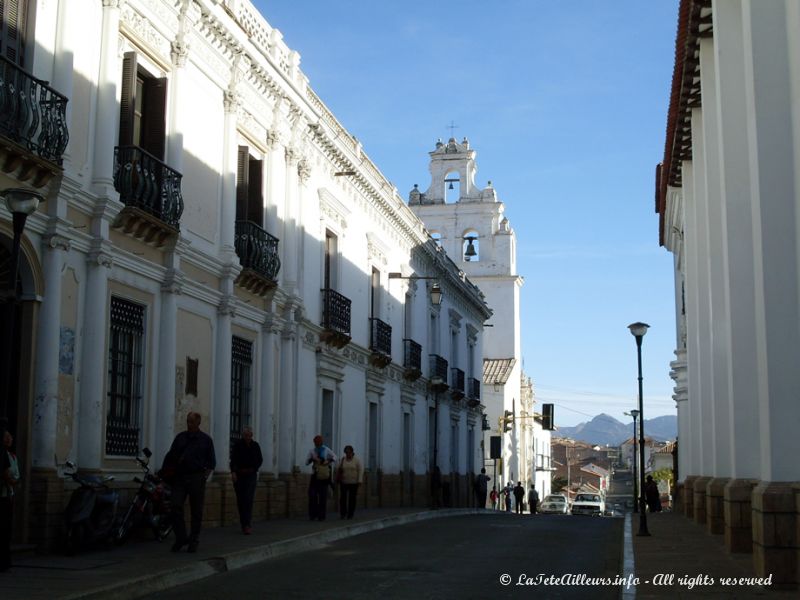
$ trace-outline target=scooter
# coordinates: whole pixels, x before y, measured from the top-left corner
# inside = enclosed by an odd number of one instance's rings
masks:
[[[109,541],[113,531],[119,499],[118,492],[109,488],[108,483],[114,480],[114,476],[79,475],[76,466],[68,460],[65,465],[70,471],[64,474],[80,486],[73,491],[64,513],[64,546],[67,554],[73,554],[77,551],[97,543]]]
[[[144,459],[137,456],[136,460],[143,471],[143,479],[134,476],[134,481],[141,484],[139,489],[125,514],[116,526],[113,535],[114,543],[121,544],[125,542],[136,525],[146,525],[150,527],[158,541],[164,540],[172,531],[172,521],[169,502],[171,490],[163,480],[150,472],[149,460],[153,453],[147,448],[143,448]]]

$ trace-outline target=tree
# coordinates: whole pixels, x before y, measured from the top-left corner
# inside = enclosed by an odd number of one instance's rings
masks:
[[[672,489],[674,484],[674,474],[672,468],[661,468],[651,473],[654,480],[659,481],[664,481],[668,483],[670,489]]]
[[[567,487],[568,482],[566,478],[561,476],[558,476],[554,474],[551,481],[551,489],[552,493],[557,493],[563,490]]]

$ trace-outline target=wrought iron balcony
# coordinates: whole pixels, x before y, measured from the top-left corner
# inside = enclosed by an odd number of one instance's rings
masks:
[[[182,175],[138,146],[117,146],[115,150],[115,156],[113,180],[115,188],[120,193],[120,201],[146,221],[167,227],[166,233],[177,233],[184,206],[181,189]],[[114,224],[130,233],[135,231],[135,235],[146,234],[140,237],[153,236],[153,232],[146,232],[142,223],[136,220],[133,224],[127,219],[122,219],[126,222]]]
[[[447,360],[440,356],[435,354],[429,354],[429,378],[436,391],[443,391],[447,389],[448,385],[448,364]],[[437,383],[433,383],[435,379]]]
[[[391,334],[392,330],[391,326],[379,319],[374,317],[369,319],[370,323],[370,351],[372,352],[371,363],[384,369],[391,361]]]
[[[279,240],[254,222],[241,220],[235,222],[235,238],[234,243],[236,251],[243,269],[236,283],[257,294],[262,294],[276,285],[277,276],[281,265],[278,253]]]
[[[413,381],[417,379],[421,376],[421,345],[408,337],[403,340],[403,357],[404,377],[406,380]]]
[[[30,181],[34,187],[43,187],[58,172],[69,137],[66,121],[67,98],[50,87],[47,82],[37,79],[0,54],[0,136],[13,143],[1,149],[3,169],[6,173],[17,172],[21,181]]]
[[[325,330],[322,336],[322,340],[333,346],[341,348],[349,342],[351,338],[350,332],[351,324],[351,300],[332,289],[323,289],[323,305],[322,326]]]
[[[465,374],[463,370],[454,367],[450,369],[451,376],[450,380],[451,394],[454,399],[460,399],[464,397],[465,393]]]

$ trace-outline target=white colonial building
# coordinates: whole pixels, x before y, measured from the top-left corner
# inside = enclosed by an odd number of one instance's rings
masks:
[[[498,488],[508,482],[523,481],[528,488],[534,481],[542,499],[550,490],[550,432],[542,429],[541,416],[536,413],[533,387],[522,371],[520,308],[520,291],[524,279],[517,273],[515,233],[504,214],[504,207],[491,183],[482,189],[475,184],[476,154],[465,137],[461,143],[452,138],[445,144],[439,140],[430,155],[431,184],[423,194],[416,185],[409,195],[409,207],[419,216],[434,239],[468,277],[478,285],[494,315],[484,333],[481,401],[485,406],[490,428],[484,437],[484,457],[490,466],[490,436],[502,435],[502,470],[498,469]]]
[[[723,535],[727,549],[734,552],[751,552],[758,576],[771,575],[773,583],[797,585],[800,580],[800,557],[797,540],[800,529],[800,401],[800,124],[800,3],[793,0],[681,0],[664,160],[658,171],[656,208],[660,215],[660,243],[674,254],[677,331],[676,359],[672,364],[678,413],[678,497],[687,516],[704,525],[710,534]]]
[[[215,438],[218,466],[207,496],[207,522],[230,523],[234,514],[228,470],[229,445],[247,424],[253,427],[266,457],[256,502],[256,517],[296,514],[305,510],[306,454],[318,432],[337,453],[351,443],[368,468],[360,502],[370,505],[427,504],[430,466],[439,465],[453,504],[471,504],[470,483],[481,464],[481,409],[479,396],[484,324],[492,315],[481,292],[430,238],[422,223],[311,88],[300,67],[300,57],[246,0],[19,0],[4,3],[4,22],[16,35],[4,38],[2,67],[1,103],[0,132],[3,167],[0,192],[9,201],[42,198],[15,244],[11,225],[26,203],[0,206],[0,271],[5,296],[0,415],[6,415],[17,438],[24,471],[19,538],[46,541],[55,530],[68,494],[54,463],[70,459],[86,470],[115,474],[124,491],[137,471],[132,458],[147,445],[159,463],[190,409],[202,414],[202,428]],[[18,276],[14,276],[14,248],[20,247]]]

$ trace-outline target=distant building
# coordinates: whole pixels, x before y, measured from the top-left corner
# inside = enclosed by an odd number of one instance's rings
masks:
[[[663,161],[657,169],[656,208],[659,215],[659,242],[675,256],[676,359],[671,363],[678,413],[679,444],[678,463],[681,509],[711,534],[723,536],[728,551],[752,553],[758,577],[770,576],[776,585],[800,584],[800,547],[796,541],[800,517],[797,489],[800,482],[800,401],[800,219],[800,62],[800,4],[794,0],[753,1],[749,0],[681,0]]]
[[[446,252],[469,279],[479,287],[494,315],[483,335],[482,374],[467,374],[467,378],[482,377],[481,397],[491,429],[484,437],[484,448],[488,449],[490,435],[502,435],[502,467],[498,484],[520,480],[528,485],[534,481],[542,498],[550,489],[550,431],[543,430],[535,405],[533,386],[522,371],[520,308],[520,291],[524,281],[517,270],[515,233],[504,214],[505,209],[490,181],[484,189],[475,184],[476,154],[465,137],[461,142],[451,137],[446,144],[439,140],[430,155],[431,183],[424,193],[415,185],[409,196],[409,206],[424,223],[431,236]],[[507,412],[514,417],[505,431],[500,419]]]

